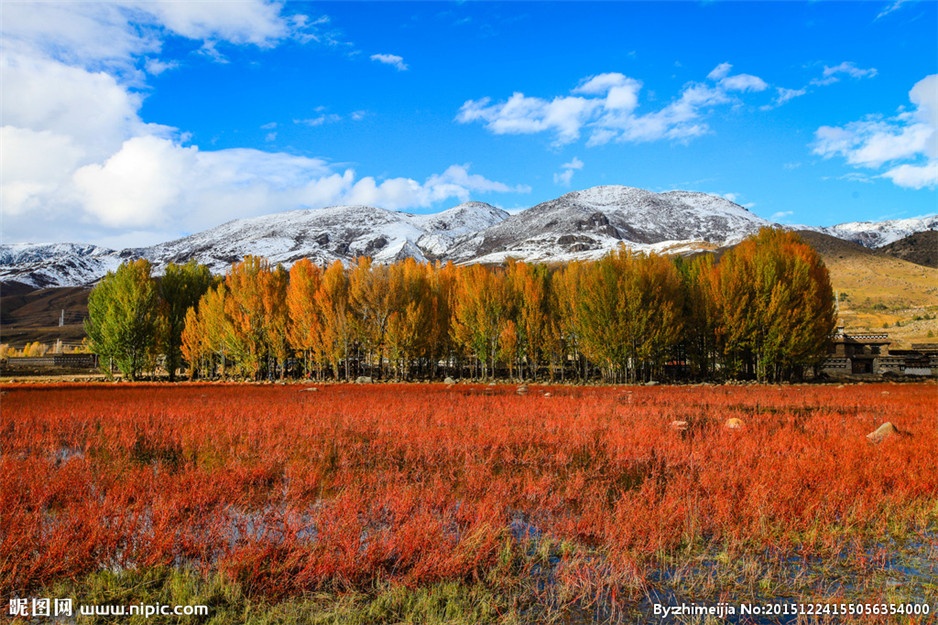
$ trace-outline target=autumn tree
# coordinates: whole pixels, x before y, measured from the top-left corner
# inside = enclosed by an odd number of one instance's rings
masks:
[[[359,257],[350,269],[348,278],[349,310],[353,331],[360,347],[364,350],[368,367],[381,367],[387,326],[392,310],[392,294],[389,287],[389,268],[385,265],[375,265],[369,257]]]
[[[389,301],[388,306],[389,312],[385,337],[385,347],[387,359],[395,366],[397,377],[408,378],[411,363],[420,355],[426,355],[427,340],[431,335],[431,311],[434,306],[435,297],[431,289],[429,274],[430,265],[419,265],[412,257],[392,264],[388,268],[388,280],[387,285]]]
[[[185,359],[190,363],[190,377],[193,377],[197,369],[204,369],[207,374],[213,375],[217,369],[222,376],[227,375],[226,363],[244,350],[234,328],[225,311],[225,302],[228,292],[224,282],[219,282],[202,296],[197,306],[187,311],[185,326],[182,335],[182,343],[181,350]]]
[[[681,313],[683,307],[680,275],[671,259],[653,253],[632,255],[625,259],[625,267],[620,277],[622,292],[620,296],[621,314],[625,316],[625,323],[629,342],[628,367],[632,380],[654,377],[663,374],[663,364],[680,338],[684,321]]]
[[[157,336],[158,296],[156,287],[151,277],[151,266],[148,260],[140,259],[122,264],[115,272],[110,272],[94,287],[89,295],[88,312],[85,328],[93,350],[98,356],[102,364],[113,362],[128,380],[137,379],[142,371],[152,365]]]
[[[679,342],[681,348],[679,357],[687,362],[690,374],[698,377],[711,375],[714,370],[716,351],[716,337],[715,332],[716,314],[712,293],[712,281],[715,270],[712,254],[700,254],[689,259],[679,256],[675,257],[674,262],[681,279],[682,323],[682,335]]]
[[[615,381],[626,366],[628,356],[633,348],[626,312],[625,291],[622,287],[623,274],[628,270],[628,250],[620,250],[584,267],[577,283],[574,302],[577,336],[582,351],[590,361],[602,368],[605,380]]]
[[[458,268],[451,330],[455,342],[477,359],[482,369],[482,378],[487,377],[490,371],[494,373],[496,359],[499,354],[498,343],[506,322],[511,318],[511,301],[502,272],[479,265],[472,265]]]
[[[794,233],[776,229],[763,228],[756,236],[747,239],[726,253],[721,260],[714,281],[713,292],[720,319],[717,329],[717,335],[731,372],[771,381],[800,374],[805,367],[818,363],[826,354],[828,341],[836,323],[833,293],[828,272],[819,255]]]
[[[272,372],[274,360],[281,362],[286,359],[288,347],[286,339],[286,306],[285,302],[287,278],[286,272],[281,266],[271,269],[269,261],[261,257],[247,256],[243,261],[232,266],[225,278],[227,292],[224,309],[235,335],[236,359],[243,373],[258,379],[266,372]]]
[[[541,264],[536,265],[510,260],[506,268],[506,275],[513,300],[517,318],[515,322],[516,345],[515,350],[522,363],[526,365],[532,378],[536,378],[548,343],[550,326],[549,321],[549,286],[550,282],[548,268]]]
[[[346,380],[349,376],[349,368],[348,357],[350,349],[351,333],[349,314],[349,287],[348,278],[341,262],[337,260],[324,271],[316,298],[320,306],[322,325],[322,346],[324,357],[331,366],[334,378],[339,379],[339,364],[344,362]]]
[[[452,312],[455,302],[457,268],[451,263],[440,265],[433,265],[428,263],[425,267],[428,283],[429,305],[427,310],[426,333],[423,343],[424,352],[423,356],[430,366],[430,375],[435,376],[438,362],[444,361],[449,365],[454,354],[454,343],[451,333]]]
[[[572,261],[553,273],[551,280],[550,303],[550,349],[552,366],[560,371],[561,379],[565,377],[566,365],[569,356],[577,365],[576,370],[578,377],[585,375],[586,360],[581,347],[580,290],[580,284],[589,264],[584,262]]]
[[[317,365],[321,377],[324,354],[322,313],[318,297],[322,281],[322,269],[307,259],[301,259],[292,266],[289,273],[289,282],[286,294],[286,301],[288,316],[287,336],[293,348],[302,353],[304,357],[304,373],[309,374],[313,363]]]

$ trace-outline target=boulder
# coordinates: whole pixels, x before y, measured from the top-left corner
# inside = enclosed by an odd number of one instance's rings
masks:
[[[738,418],[729,418],[724,424],[724,428],[728,429],[736,430],[744,428],[744,424],[742,420]]]
[[[369,376],[359,376],[356,380],[357,385],[358,384],[371,384],[373,381],[371,377]]]
[[[455,385],[456,381],[451,377],[447,376],[444,380],[444,384],[449,385]]]
[[[521,385],[516,389],[516,393],[519,395],[526,395],[528,392],[528,387],[525,385]]]
[[[669,426],[671,430],[678,431],[686,431],[689,426],[688,422],[683,420],[676,420],[671,422]]]
[[[874,431],[868,434],[867,437],[868,441],[873,444],[878,444],[890,437],[902,433],[890,422],[885,422]]]

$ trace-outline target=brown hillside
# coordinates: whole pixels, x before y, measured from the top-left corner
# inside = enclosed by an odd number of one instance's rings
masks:
[[[935,341],[934,336],[938,336],[938,269],[916,264],[890,256],[878,250],[873,250],[816,232],[802,231],[798,235],[821,254],[830,272],[833,286],[839,298],[839,316],[844,322],[848,332],[862,330],[888,332],[893,340],[892,348],[907,347],[912,343]]]
[[[36,289],[17,283],[4,283],[0,288],[0,343],[8,344],[19,349],[29,342],[37,341],[52,345],[57,340],[61,340],[65,343],[80,343],[84,337],[83,321],[87,314],[88,288],[80,287],[64,287]],[[60,327],[59,322],[63,309],[65,325]]]
[[[890,256],[932,268],[938,268],[938,231],[925,231],[916,233],[880,248],[882,252]]]

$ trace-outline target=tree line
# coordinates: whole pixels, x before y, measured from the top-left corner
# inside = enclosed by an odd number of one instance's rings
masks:
[[[258,379],[289,376],[350,381],[360,376],[401,380],[455,377],[635,382],[676,377],[690,379],[741,378],[774,381],[799,378],[825,360],[836,319],[830,277],[819,255],[791,232],[765,228],[722,255],[703,254],[688,258],[634,253],[623,247],[596,261],[577,261],[561,265],[535,264],[511,260],[500,266],[419,263],[410,258],[383,266],[364,256],[347,265],[320,266],[304,258],[288,269],[252,255],[233,265],[224,277],[212,277],[204,265],[169,265],[162,277],[154,278],[147,260],[130,261],[106,276],[91,292],[86,330],[103,365],[113,364],[132,380],[159,362],[172,380],[183,366],[190,378],[235,377]]]

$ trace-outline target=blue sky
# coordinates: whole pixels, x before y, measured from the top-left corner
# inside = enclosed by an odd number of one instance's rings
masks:
[[[117,247],[157,243],[238,218],[298,208],[366,204],[414,212],[436,212],[472,198],[515,210],[596,184],[621,184],[655,190],[687,189],[722,195],[771,220],[817,225],[933,214],[938,204],[938,3],[930,1],[850,2],[492,2],[190,3],[125,0],[110,3],[2,2],[2,242],[77,241]]]

